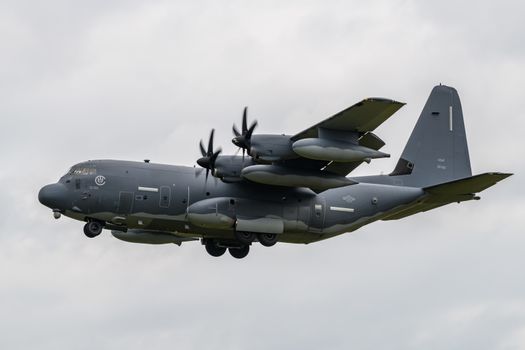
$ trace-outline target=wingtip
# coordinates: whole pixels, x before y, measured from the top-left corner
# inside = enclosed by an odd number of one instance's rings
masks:
[[[367,101],[374,102],[382,102],[386,103],[393,104],[405,105],[407,103],[402,102],[387,98],[379,97],[371,97],[363,99],[363,102],[369,102]]]
[[[515,174],[513,173],[497,173],[500,175],[504,178],[507,178]]]
[[[490,172],[486,174],[497,178],[497,182],[501,181],[515,174],[512,173],[496,172]]]

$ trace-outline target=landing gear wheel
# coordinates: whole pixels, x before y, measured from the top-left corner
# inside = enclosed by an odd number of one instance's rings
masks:
[[[86,223],[83,230],[85,235],[90,238],[93,238],[97,236],[102,232],[103,226],[100,222],[96,221],[91,221],[87,223]]]
[[[243,244],[246,245],[248,245],[252,243],[255,239],[255,234],[251,232],[239,231],[235,231],[235,236],[237,240],[238,241]]]
[[[277,234],[267,233],[261,233],[257,235],[258,240],[262,245],[266,247],[270,247],[276,244],[277,242]]]
[[[206,241],[205,248],[208,253],[209,254],[214,257],[219,257],[223,255],[225,253],[226,249],[227,248],[218,246],[216,242],[212,240],[211,240],[207,242]]]
[[[242,245],[244,246],[232,248],[234,247],[232,247],[228,249],[230,254],[235,258],[240,259],[241,259],[247,256],[249,252],[250,248],[249,245]]]

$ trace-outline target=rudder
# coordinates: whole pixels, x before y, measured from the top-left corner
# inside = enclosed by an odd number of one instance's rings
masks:
[[[404,185],[418,187],[424,187],[472,176],[461,103],[457,91],[451,87],[440,85],[434,87],[424,107],[400,158],[391,176],[402,176]]]

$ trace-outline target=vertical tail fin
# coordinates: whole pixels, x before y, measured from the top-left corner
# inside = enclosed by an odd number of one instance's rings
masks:
[[[396,166],[390,176],[403,176],[403,181],[406,186],[424,187],[472,176],[462,111],[461,104],[457,91],[451,87],[440,85],[434,87],[423,109],[414,129]]]

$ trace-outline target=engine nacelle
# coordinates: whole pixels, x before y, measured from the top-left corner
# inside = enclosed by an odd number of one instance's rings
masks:
[[[321,160],[341,162],[350,162],[365,161],[376,158],[390,157],[390,155],[370,148],[355,144],[341,141],[318,138],[306,138],[294,142],[292,146],[294,152],[303,157],[316,160]]]
[[[234,182],[242,180],[241,175],[242,169],[247,166],[254,165],[255,163],[250,156],[244,156],[246,157],[232,155],[234,156],[218,156],[215,165],[214,176],[221,179],[225,182]]]
[[[251,143],[250,154],[256,161],[269,162],[298,158],[297,154],[293,153],[291,137],[292,136],[286,135],[258,134],[252,136]]]
[[[321,172],[321,171],[290,168],[274,165],[255,165],[244,168],[242,172],[242,176],[247,179],[254,182],[270,185],[296,187],[306,187],[319,190],[323,190],[355,184],[355,182],[343,176]]]

